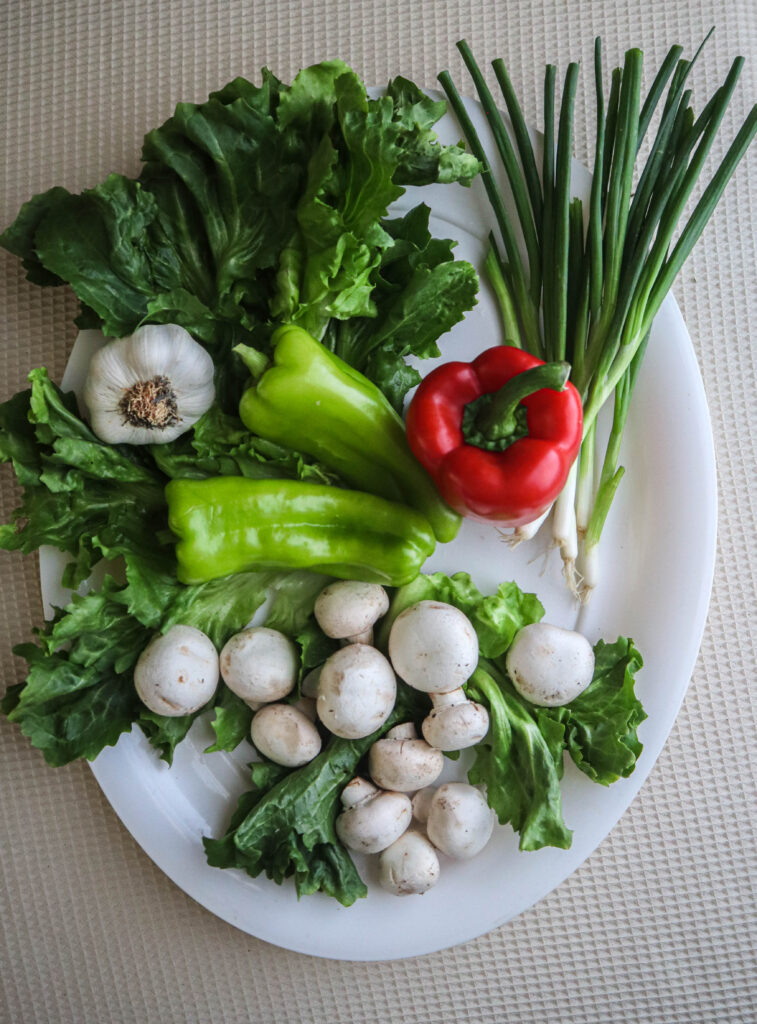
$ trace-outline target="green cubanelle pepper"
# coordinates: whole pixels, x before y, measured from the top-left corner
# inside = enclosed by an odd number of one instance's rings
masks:
[[[410,451],[403,422],[380,390],[369,380],[296,325],[277,328],[272,337],[273,363],[242,396],[239,410],[242,421],[254,434],[313,456],[337,472],[351,486],[415,508],[427,518],[438,541],[452,541],[459,529],[461,518],[441,498],[431,478]]]
[[[215,477],[203,480],[175,479],[165,487],[170,527],[178,539],[176,550],[178,579],[185,584],[195,584],[234,573],[262,569],[308,569],[341,578],[398,586],[414,579],[436,544],[428,521],[415,510],[367,493],[294,480]]]

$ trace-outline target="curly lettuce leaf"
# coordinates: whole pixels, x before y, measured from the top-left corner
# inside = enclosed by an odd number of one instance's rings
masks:
[[[479,667],[474,673],[467,687],[468,696],[486,705],[490,716],[490,728],[486,738],[476,748],[476,759],[468,774],[471,785],[485,784],[488,802],[503,825],[509,823],[520,836],[520,850],[536,850],[548,845],[564,849],[570,848],[572,836],[563,819],[560,780],[562,773],[563,727],[553,720],[549,721],[546,735],[541,723],[531,715],[506,679],[488,665],[489,671]]]
[[[221,683],[214,706],[214,717],[211,725],[215,735],[215,741],[205,749],[206,753],[217,751],[232,751],[245,739],[249,737],[253,713],[251,707],[225,686]]]
[[[503,655],[509,647],[517,631],[526,625],[540,620],[545,612],[536,595],[521,591],[513,581],[500,584],[495,595],[484,596],[475,585],[469,573],[459,572],[449,576],[442,573],[421,574],[413,581],[395,591],[389,611],[382,621],[377,644],[385,649],[392,623],[402,611],[421,600],[434,600],[452,604],[466,614],[476,630],[481,657],[496,659]]]
[[[647,716],[635,693],[635,674],[643,665],[641,654],[630,639],[620,637],[613,645],[601,641],[594,647],[595,669],[592,684],[577,697],[563,708],[544,709],[542,713],[564,728],[566,748],[578,768],[594,781],[606,786],[631,774],[642,751],[637,729]]]
[[[370,99],[357,75],[340,61],[328,61],[303,70],[288,87],[264,69],[261,87],[238,78],[200,104],[180,103],[170,119],[146,135],[143,147],[144,168],[136,181],[117,173],[77,196],[57,187],[31,200],[0,238],[0,244],[22,258],[30,279],[40,284],[70,284],[82,303],[81,326],[101,326],[107,335],[125,336],[145,322],[180,324],[207,347],[216,361],[217,391],[223,410],[232,412],[244,374],[232,351],[238,343],[261,344],[273,321],[298,322],[320,337],[330,318],[376,317],[375,291],[384,252],[392,247],[392,232],[381,223],[391,202],[404,192],[403,183],[468,180],[479,170],[476,160],[456,146],[440,146],[431,127],[445,111],[444,101],[432,101],[405,79],[396,79],[382,98]],[[441,307],[434,319],[436,336],[466,311],[469,291],[448,268],[432,284],[433,300]],[[387,353],[376,351],[376,369],[388,380]],[[394,343],[394,376],[401,372]]]
[[[0,461],[10,461],[23,488],[22,504],[13,514],[13,523],[0,526],[0,547],[29,553],[48,543],[73,557],[63,582],[73,587],[86,578],[103,555],[130,552],[161,562],[165,556],[157,532],[165,519],[162,477],[146,463],[138,449],[106,445],[94,436],[78,414],[74,395],[65,395],[51,382],[43,368],[30,372],[31,391],[22,392],[0,406]]]
[[[372,297],[376,316],[356,316],[344,321],[332,321],[323,338],[324,343],[343,359],[375,382],[384,392],[396,409],[401,412],[407,391],[419,383],[421,375],[406,362],[406,357],[429,358],[439,356],[438,339],[455,325],[476,303],[478,279],[473,266],[463,261],[454,261],[452,250],[456,243],[448,239],[435,239],[428,229],[430,209],[421,203],[401,218],[382,221],[382,226],[392,240],[381,256]]]
[[[401,158],[394,179],[401,184],[412,185],[422,185],[436,182],[445,183],[458,182],[466,187],[481,170],[481,164],[473,155],[465,151],[462,145],[440,146],[433,128],[445,113],[446,103],[442,99],[435,101],[424,93],[411,81],[399,75],[388,84],[387,95],[393,100],[395,116],[402,130],[399,140]]]

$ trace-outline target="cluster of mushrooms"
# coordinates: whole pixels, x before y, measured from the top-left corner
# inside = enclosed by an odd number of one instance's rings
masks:
[[[316,721],[337,737],[357,740],[371,735],[389,719],[396,701],[397,677],[429,696],[432,706],[418,735],[413,721],[396,725],[370,747],[367,760],[369,778],[355,777],[343,788],[336,830],[343,845],[356,852],[379,855],[379,884],[396,895],[423,894],[438,881],[440,868],[437,850],[454,859],[469,859],[481,851],[492,836],[494,817],[482,792],[472,785],[454,782],[434,787],[442,771],[445,751],[459,751],[479,743],[490,728],[487,709],[467,698],[463,686],[476,668],[479,656],[477,635],[469,619],[456,607],[439,601],[423,600],[402,611],[393,622],[388,639],[388,658],[373,646],[373,628],[389,609],[388,595],[381,585],[339,580],[323,588],[315,603],[314,615],[324,635],[341,642],[340,648],[302,680],[300,698],[292,704],[283,701],[294,692],[301,668],[297,648],[289,636],[270,628],[252,625],[231,637],[218,655],[210,639],[194,627],[178,625],[153,640],[138,659],[134,682],[141,700],[156,713],[175,716],[192,713],[211,701],[221,676],[228,687],[255,711],[251,727],[251,741],[261,755],[282,766],[297,768],[313,760],[321,750],[321,736]],[[567,703],[585,688],[593,677],[594,652],[581,634],[539,622],[520,629],[507,655],[507,668],[514,685],[530,701],[547,707]]]

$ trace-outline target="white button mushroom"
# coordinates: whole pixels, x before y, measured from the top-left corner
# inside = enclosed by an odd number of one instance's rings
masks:
[[[476,667],[479,655],[477,638],[474,628],[463,612],[451,605],[439,601],[424,600],[404,610],[393,623],[388,642],[390,660],[397,674],[413,688],[426,692],[445,692],[459,688],[470,676]]]
[[[252,720],[251,731],[252,742],[260,753],[277,764],[289,767],[299,767],[312,761],[321,750],[321,738],[315,725],[296,707],[285,704],[269,704],[256,713]]]
[[[396,680],[391,666],[385,657],[373,647],[360,644],[352,644],[332,654],[323,665],[318,682],[317,713],[321,721],[329,731],[342,738],[353,739],[368,736],[382,725],[390,715],[396,698]]]
[[[362,777],[356,777],[342,790],[341,799],[344,810],[336,819],[336,832],[342,843],[351,850],[367,854],[377,853],[385,849],[403,834],[410,823],[412,815],[411,802],[406,794],[380,790]]]
[[[331,638],[344,640],[351,643],[373,644],[373,625],[388,611],[389,601],[386,591],[381,585],[350,580],[342,580],[328,585],[321,592],[315,602],[314,611],[315,618],[325,635]]]
[[[414,830],[408,830],[379,855],[379,881],[382,887],[395,895],[401,896],[415,894],[423,894],[437,883],[440,873],[440,865],[435,849],[425,836]]]
[[[211,640],[200,630],[187,625],[175,625],[164,634],[153,639],[141,653],[134,669],[134,684],[139,697],[146,706],[155,713],[171,717],[183,716],[197,711],[211,700],[216,690],[219,676],[219,661],[217,652]]]
[[[468,699],[463,688],[445,693],[434,693],[430,694],[434,707],[422,724],[423,736],[430,746],[443,751],[461,750],[476,744],[484,738],[489,728],[489,716],[487,710],[481,705]]]
[[[318,666],[307,673],[301,681],[300,691],[303,697],[317,699],[318,683],[322,666]]]
[[[549,707],[564,705],[576,698],[592,682],[595,660],[591,644],[582,634],[545,623],[533,623],[519,630],[506,656],[506,668],[516,690],[526,699],[535,705]]]
[[[432,787],[427,787],[416,792],[412,798],[412,805],[413,817],[420,823],[425,825],[427,821],[429,808],[432,800],[436,792],[436,788]]]
[[[429,839],[442,852],[455,859],[469,859],[481,851],[490,839],[494,823],[493,814],[481,792],[473,786],[463,783],[449,783],[441,786],[436,790],[429,804],[426,827]]]
[[[369,752],[369,772],[373,781],[383,789],[405,792],[413,792],[431,784],[439,777],[443,768],[443,755],[440,749],[435,749],[423,739],[419,739],[413,722],[408,722],[390,729],[384,737],[373,744]]]
[[[226,684],[236,695],[251,705],[274,702],[280,700],[291,692],[296,683],[299,670],[299,657],[294,643],[281,632],[264,627],[251,627],[241,631],[230,638],[221,651],[220,664],[221,673]]]

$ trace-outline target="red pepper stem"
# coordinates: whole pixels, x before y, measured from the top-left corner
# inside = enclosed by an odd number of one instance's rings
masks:
[[[568,379],[571,368],[569,362],[549,362],[529,369],[514,376],[493,395],[491,402],[476,418],[476,428],[488,439],[494,441],[513,433],[516,425],[516,412],[522,400],[535,392],[546,388],[562,392]]]

